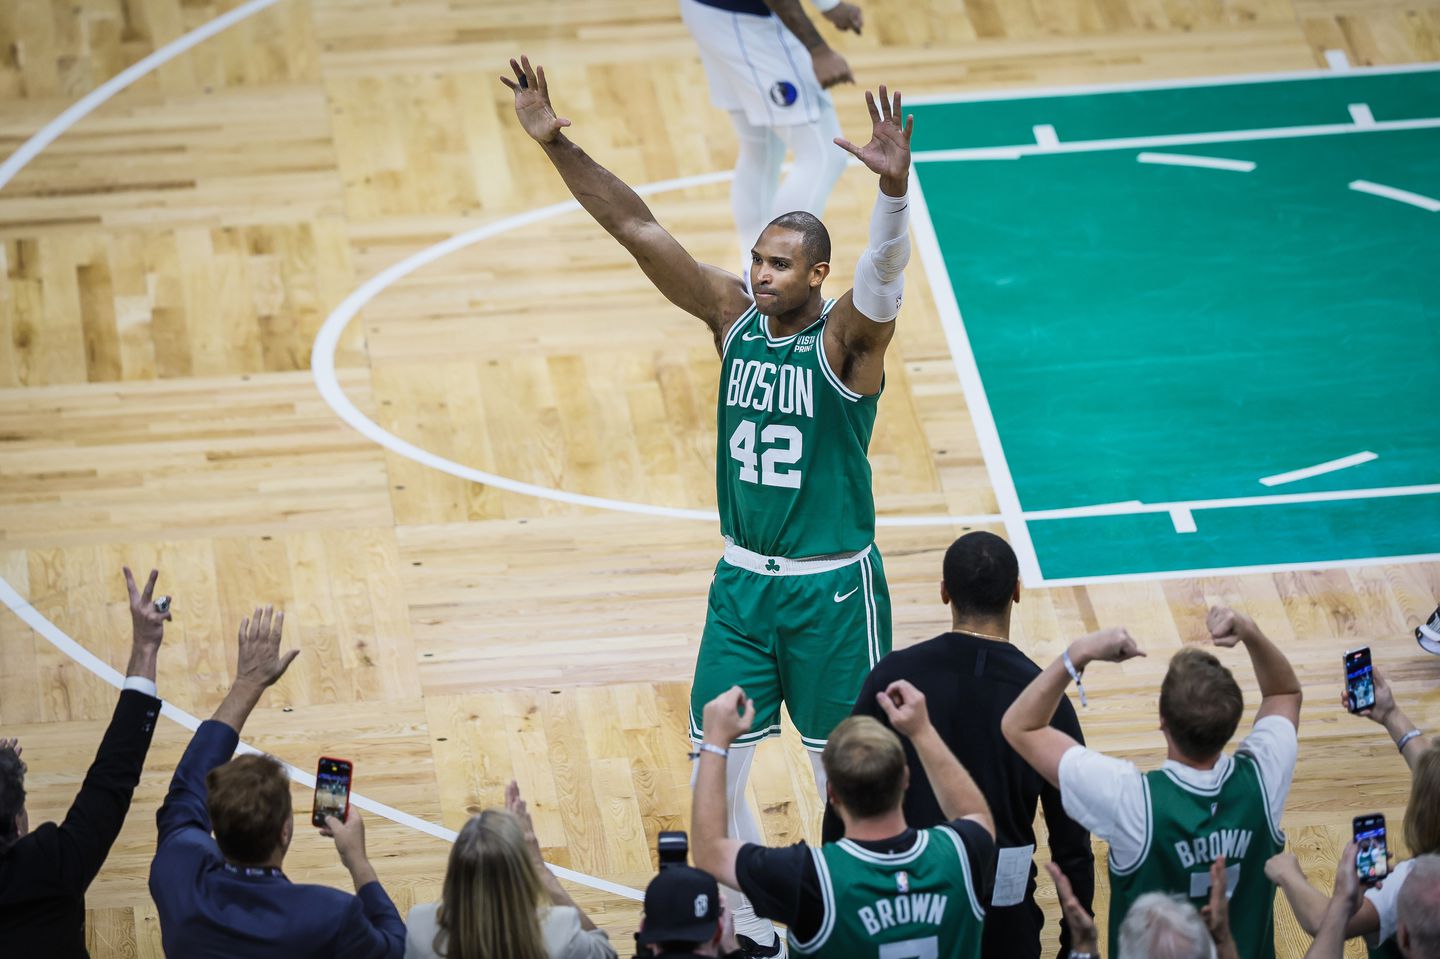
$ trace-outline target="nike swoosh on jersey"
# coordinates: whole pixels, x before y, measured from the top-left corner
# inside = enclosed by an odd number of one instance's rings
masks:
[[[835,603],[841,603],[857,592],[861,588],[857,586],[848,592],[841,594],[837,591],[832,598]]]
[[[742,334],[742,340],[747,341],[756,341],[765,339],[765,335],[755,334],[751,334],[747,332]]]

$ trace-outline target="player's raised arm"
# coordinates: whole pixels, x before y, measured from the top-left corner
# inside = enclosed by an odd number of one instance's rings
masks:
[[[835,142],[879,176],[879,193],[871,220],[869,242],[857,263],[854,288],[841,297],[832,310],[826,328],[826,354],[844,384],[862,395],[878,393],[883,381],[885,351],[894,333],[894,326],[903,290],[903,271],[909,259],[908,214],[908,184],[913,116],[904,119],[900,92],[891,95],[883,84],[877,98],[867,90],[866,100],[872,122],[872,140],[862,148],[840,137]]]
[[[727,327],[751,305],[740,277],[696,261],[656,220],[646,204],[629,186],[599,164],[560,131],[571,122],[557,116],[551,104],[543,67],[533,67],[526,56],[510,61],[515,79],[503,75],[500,81],[514,92],[516,114],[524,130],[539,144],[581,206],[631,253],[656,288],[677,306],[703,320],[710,327],[718,345]]]

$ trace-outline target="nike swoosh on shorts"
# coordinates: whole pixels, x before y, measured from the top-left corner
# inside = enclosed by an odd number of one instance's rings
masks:
[[[838,603],[843,602],[858,591],[860,587],[857,586],[848,592],[841,594],[837,591],[833,597],[833,602]]]

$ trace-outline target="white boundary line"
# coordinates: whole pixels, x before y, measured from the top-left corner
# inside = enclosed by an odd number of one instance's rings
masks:
[[[1213,169],[1249,173],[1256,168],[1256,162],[1221,158],[1181,154],[1142,152],[1135,157],[1140,163]]]
[[[1076,141],[1062,141],[1050,146],[1024,144],[920,151],[912,154],[912,160],[917,163],[1006,158],[1015,153],[1018,157],[1194,145],[1358,134],[1440,128],[1440,118],[1417,119],[1379,122],[1364,126],[1348,123],[1269,128]]]
[[[141,77],[218,33],[276,4],[280,0],[251,0],[153,52],[95,89],[43,126],[0,165],[0,189],[4,188],[21,170],[68,129]],[[123,687],[122,675],[59,629],[23,598],[6,579],[0,576],[0,600],[37,633],[90,672],[117,689]],[[458,833],[354,792],[350,798],[360,808],[452,844]],[[643,893],[635,889],[548,863],[551,872],[572,882],[627,899],[643,902]],[[192,732],[201,724],[198,718],[170,704],[163,702],[161,714]],[[313,789],[314,775],[288,763],[283,763],[291,780]],[[261,751],[242,741],[236,752],[253,754]]]
[[[1260,484],[1270,487],[1286,484],[1363,464],[1378,459],[1378,454],[1367,450],[1311,466],[1264,477],[1259,480]]]
[[[1101,585],[1113,583],[1195,578],[1204,578],[1287,572],[1301,572],[1440,562],[1440,553],[1430,553],[1355,559],[1224,567],[1208,567],[1139,573],[1105,574],[1078,577],[1049,579],[1044,583],[1046,587],[1068,587]]]
[[[0,600],[39,635],[63,653],[106,683],[118,689],[123,687],[124,676],[90,652],[42,614],[13,588],[8,581],[0,577]],[[358,807],[441,840],[453,843],[457,835],[455,831],[432,823],[357,793],[351,793],[351,800]],[[643,894],[635,889],[572,871],[563,867],[550,865],[551,872],[582,885],[629,899],[643,900]],[[161,710],[163,715],[190,731],[198,730],[201,719],[165,701]],[[290,778],[309,789],[316,785],[312,774],[289,763],[283,763]],[[259,749],[242,740],[236,753],[262,753]]]
[[[1300,71],[1286,71],[1115,83],[1023,88],[1003,88],[991,90],[906,96],[905,103],[913,105],[935,105],[1004,100],[1020,100],[1116,93],[1285,82],[1303,80],[1353,79],[1357,77],[1440,71],[1440,63],[1414,63],[1410,64],[1331,70],[1316,68]]]
[[[1022,579],[1028,588],[1043,583],[1043,576],[978,368],[963,322],[956,297],[917,173],[911,180],[909,189],[914,212],[911,223],[958,377],[962,388],[1009,540],[1016,552]]]
[[[1355,180],[1348,184],[1351,191],[1361,192],[1415,206],[1430,212],[1440,212],[1440,200],[1409,191],[1364,180]]]
[[[4,188],[20,170],[73,125],[137,80],[200,43],[275,4],[280,0],[249,0],[249,1],[187,33],[136,62],[78,100],[28,139],[0,165],[0,189]]]

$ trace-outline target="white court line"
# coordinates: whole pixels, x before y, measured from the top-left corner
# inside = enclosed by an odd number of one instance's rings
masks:
[[[1047,150],[1056,146],[1060,141],[1054,126],[1049,124],[1037,124],[1032,127],[1032,131],[1036,144]]]
[[[1026,511],[1022,515],[1028,520],[1068,519],[1170,512],[1177,509],[1194,511],[1276,506],[1310,503],[1416,496],[1440,495],[1440,483],[1392,487],[1384,487],[1291,493],[1161,502],[1123,503]]]
[[[1255,162],[1229,159],[1181,154],[1142,152],[1137,155],[1137,161],[1141,163],[1205,168],[1239,172],[1252,172],[1256,167]]]
[[[227,28],[274,5],[279,0],[250,0],[151,53],[90,92],[31,136],[0,165],[0,189],[4,188],[22,169],[69,128],[125,88],[153,70]],[[115,688],[124,686],[121,674],[80,645],[38,612],[4,578],[0,576],[0,599],[36,632],[76,662]],[[360,808],[453,844],[457,833],[354,792],[350,798]],[[548,863],[553,874],[578,884],[632,900],[643,901],[643,894],[638,890]],[[201,721],[167,702],[162,704],[161,714],[194,732]],[[284,762],[289,778],[312,789],[316,783],[311,773]],[[238,752],[259,752],[254,746],[241,742]]]
[[[1330,49],[1323,52],[1328,66],[1331,70],[1339,72],[1351,72],[1353,68],[1345,51],[1340,49]]]
[[[1192,510],[1175,508],[1169,511],[1170,518],[1176,532],[1182,534],[1193,533],[1197,531],[1197,527]]]
[[[1440,200],[1416,193],[1364,180],[1355,180],[1348,184],[1351,190],[1393,200],[1421,208],[1430,212],[1440,211]]]
[[[997,147],[966,148],[920,151],[911,155],[914,162],[963,161],[977,159],[993,159],[1008,152],[1026,156],[1095,152],[1128,149],[1141,149],[1221,143],[1344,135],[1440,128],[1440,118],[1417,119],[1377,122],[1372,126],[1364,127],[1351,123],[1314,125],[1137,137],[1124,137],[1083,141],[1062,141],[1050,148],[1031,144],[1016,144]]]
[[[1347,105],[1347,109],[1355,125],[1360,126],[1374,126],[1376,122],[1371,109],[1368,104],[1362,103],[1356,103]]]
[[[974,355],[963,322],[958,303],[917,173],[911,180],[909,187],[913,212],[911,223],[952,357],[1011,546],[1016,552],[1022,579],[1026,586],[1037,586],[1043,582],[1043,576]]]
[[[1286,484],[1359,465],[1377,459],[1379,455],[1371,451],[1364,451],[1311,466],[1264,477],[1259,480],[1260,484],[1270,487]]]
[[[1080,84],[1067,86],[1004,88],[989,90],[904,96],[904,103],[912,105],[936,105],[1003,100],[1021,100],[1101,94],[1288,82],[1297,80],[1312,81],[1341,80],[1364,76],[1389,75],[1440,71],[1440,63],[1428,62],[1397,65],[1354,68],[1343,72],[1318,68],[1299,71],[1286,71],[1110,83]]]
[[[0,577],[0,600],[39,635],[81,666],[116,689],[123,688],[124,677],[116,670],[90,652],[43,615],[4,579]],[[419,818],[352,791],[350,800],[358,807],[452,844],[458,834],[454,831]],[[638,890],[583,874],[559,866],[549,865],[550,870],[562,878],[625,898],[643,901],[643,894]],[[162,714],[193,733],[202,724],[200,719],[168,702],[162,702]],[[290,778],[308,788],[315,788],[314,774],[282,761]],[[238,754],[263,752],[250,744],[242,741],[237,748]]]
[[[4,188],[18,172],[68,129],[122,90],[150,72],[209,38],[275,4],[279,0],[251,0],[210,21],[155,51],[125,69],[81,98],[29,138],[0,165],[0,189]]]
[[[1221,577],[1292,572],[1304,572],[1340,569],[1371,568],[1382,565],[1402,565],[1440,562],[1440,553],[1430,553],[1342,560],[1250,565],[1226,567],[1209,567],[1136,573],[1105,574],[1047,579],[1043,585],[1048,587],[1098,586],[1112,583],[1157,581],[1176,579]]]

